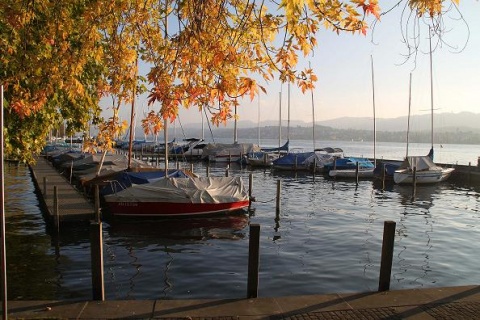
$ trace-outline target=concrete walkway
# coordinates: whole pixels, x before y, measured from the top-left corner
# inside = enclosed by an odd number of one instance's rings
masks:
[[[8,302],[9,319],[199,319],[223,320],[234,319],[291,319],[295,320],[338,319],[480,319],[480,285],[459,287],[401,290],[379,293],[339,294],[317,295],[231,300],[149,300],[138,301],[134,300],[97,302],[93,301],[66,302],[58,301],[12,301]]]

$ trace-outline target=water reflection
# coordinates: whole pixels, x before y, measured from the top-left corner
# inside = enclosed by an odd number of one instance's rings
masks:
[[[249,215],[243,211],[234,213],[209,217],[170,219],[139,220],[129,219],[124,219],[112,221],[106,225],[105,230],[111,238],[131,238],[149,240],[167,239],[192,240],[221,239],[237,240],[245,237],[246,227],[249,221]]]

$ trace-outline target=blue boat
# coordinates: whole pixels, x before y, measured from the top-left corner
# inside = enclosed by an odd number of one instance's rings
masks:
[[[332,148],[328,147],[328,148],[315,149],[314,151],[306,152],[290,152],[283,156],[273,161],[273,168],[280,170],[291,170],[295,171],[308,170],[322,171],[326,165],[333,163],[334,159],[343,155],[343,150],[339,148]]]
[[[346,170],[351,169],[355,170],[358,162],[359,169],[369,169],[374,170],[374,165],[370,159],[361,157],[345,157],[343,158],[338,158],[330,163],[325,164],[324,169],[325,172],[329,172],[331,170]]]

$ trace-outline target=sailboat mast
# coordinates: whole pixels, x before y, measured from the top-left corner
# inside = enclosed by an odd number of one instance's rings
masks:
[[[236,144],[238,142],[237,135],[237,105],[235,105],[235,109],[234,126],[234,143]]]
[[[433,64],[432,53],[431,34],[431,30],[429,27],[429,45],[430,71],[430,81],[431,101],[431,148],[433,152],[434,137],[433,136],[433,114],[434,106],[433,87]]]
[[[136,89],[136,85],[138,70],[138,55],[137,53],[135,64],[135,83],[132,94],[131,113],[130,122],[129,143],[129,147],[128,158],[127,167],[129,171],[131,168],[132,151],[133,147],[133,139],[135,128],[135,111]]]
[[[315,115],[314,100],[313,87],[311,90],[311,96],[312,114],[312,122],[313,120],[312,129],[312,137],[313,145],[313,149],[314,151],[316,147],[315,136]],[[309,61],[309,68],[311,68],[311,65]]]
[[[258,96],[258,100],[257,117],[257,131],[258,145],[260,145],[260,95]]]
[[[374,144],[373,149],[374,161],[374,165],[376,168],[376,117],[375,98],[375,90],[374,73],[374,69],[373,56],[371,56],[371,60],[372,80],[372,91],[373,111],[373,138]]]
[[[168,134],[168,121],[166,117],[164,117],[164,138],[165,148],[164,152],[165,162],[165,178],[168,178],[169,157]],[[165,30],[164,34],[165,40],[168,36],[168,13],[167,15],[166,13],[164,22],[165,26]],[[166,1],[165,6],[166,12],[168,12],[168,5]]]
[[[204,119],[203,114],[202,110],[203,112],[203,106],[201,112],[200,110],[201,116],[201,120],[202,120],[201,124],[201,128],[202,132],[201,137],[202,141],[204,141]]]
[[[407,128],[407,140],[406,157],[408,157],[409,140],[410,122],[411,104],[411,95],[412,77],[412,73],[410,73],[409,90],[409,98],[408,109]]]
[[[281,103],[282,93],[280,90],[279,95],[279,147],[281,147],[281,143],[282,123],[282,105]]]
[[[289,140],[290,136],[290,80],[288,83],[288,96],[287,94],[288,100],[288,113],[287,130],[287,140]]]

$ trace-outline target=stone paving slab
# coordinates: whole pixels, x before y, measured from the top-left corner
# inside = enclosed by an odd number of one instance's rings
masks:
[[[53,301],[12,301],[8,303],[9,319],[134,319],[191,320],[314,320],[333,319],[391,319],[427,320],[438,319],[480,319],[480,286],[466,286],[462,287],[400,290],[383,293],[376,292],[353,294],[340,294],[318,295],[247,299],[183,300],[138,300],[69,302]]]

